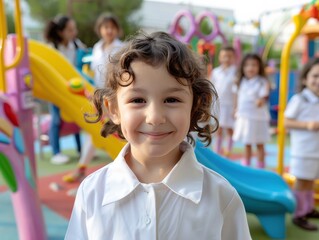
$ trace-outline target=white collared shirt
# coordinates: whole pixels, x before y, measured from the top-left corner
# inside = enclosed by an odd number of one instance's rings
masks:
[[[66,46],[62,44],[58,44],[57,48],[55,48],[54,44],[53,43],[49,43],[49,44],[51,47],[57,49],[61,54],[63,54],[66,59],[68,59],[71,64],[74,65],[76,64],[76,58],[77,50],[74,41],[69,41],[68,45]],[[79,48],[85,48],[85,45],[78,39],[75,40],[78,47]]]
[[[234,102],[233,95],[232,87],[233,87],[236,75],[236,66],[231,66],[227,68],[226,69],[221,66],[219,66],[212,71],[211,78],[212,82],[214,85],[217,91],[219,97],[220,103],[220,105],[226,105],[232,107],[234,106]]]
[[[310,89],[305,88],[302,92],[293,96],[290,100],[286,108],[284,115],[287,118],[293,119],[299,121],[319,121],[319,97],[309,90]],[[303,129],[290,129],[291,139],[291,155],[294,157],[302,157],[318,159],[319,161],[319,131],[311,131]]]
[[[141,184],[126,163],[124,157],[130,145],[124,147],[115,161],[106,166],[87,177],[81,184],[78,190],[72,214],[65,239],[70,240],[92,239],[97,240],[103,239],[114,240],[166,240],[170,239],[179,240],[209,239],[220,240],[251,240],[243,204],[235,189],[222,177],[216,173],[202,166],[196,159],[192,146],[184,141],[181,146],[185,151],[180,160],[162,182],[150,184]]]
[[[267,103],[260,107],[257,107],[256,103],[258,99],[263,98],[269,96],[269,86],[268,81],[264,78],[260,76],[257,76],[249,80],[243,77],[238,90],[238,104],[237,108],[236,117],[242,117],[248,119],[260,120],[265,121],[269,121],[270,117],[268,105]],[[234,89],[236,92],[236,87]]]
[[[93,47],[92,54],[91,70],[95,71],[94,72],[94,79],[95,83],[98,88],[103,88],[105,84],[106,74],[106,66],[109,61],[110,54],[111,55],[115,53],[123,46],[123,42],[118,39],[115,39],[110,46],[109,46],[105,49],[103,48],[104,42],[101,38]]]

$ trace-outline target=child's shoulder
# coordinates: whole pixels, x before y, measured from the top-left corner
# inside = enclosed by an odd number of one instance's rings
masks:
[[[209,180],[215,183],[222,184],[230,184],[224,177],[215,171],[211,169],[210,169],[205,166],[201,164],[202,167],[204,172],[204,175],[207,176],[208,179],[205,180]]]
[[[221,72],[222,70],[222,66],[218,66],[212,69],[212,73],[217,74]]]
[[[289,103],[292,104],[302,104],[305,100],[304,101],[304,97],[301,93],[297,93],[295,94],[289,99]]]
[[[93,46],[93,50],[95,50],[95,51],[101,48],[102,48],[103,42],[103,40],[101,39],[97,41]]]
[[[107,178],[110,173],[109,171],[112,166],[114,163],[115,162],[111,162],[111,163],[90,174],[83,180],[81,184],[82,188],[84,188],[84,191],[89,190],[90,188],[94,189],[94,186],[102,184],[103,186],[105,183]]]
[[[263,84],[268,84],[269,81],[268,81],[266,77],[262,76],[260,76],[260,75],[256,77],[256,78],[257,81],[255,81]]]
[[[223,192],[221,193],[233,195],[236,191],[233,186],[229,183],[227,179],[226,179],[221,175],[213,170],[210,169],[202,165],[202,166],[204,173],[204,181],[211,190],[212,188],[215,193],[216,189],[220,190]]]

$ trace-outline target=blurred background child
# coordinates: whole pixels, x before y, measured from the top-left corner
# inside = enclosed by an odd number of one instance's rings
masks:
[[[50,21],[49,21],[46,27],[44,36],[46,41],[53,47],[63,54],[74,66],[76,62],[76,53],[78,48],[85,48],[85,46],[80,40],[76,38],[77,34],[77,29],[75,21],[67,16],[59,15]],[[59,134],[61,125],[60,109],[56,106],[52,104],[49,104],[49,108],[52,118],[49,132],[49,136],[50,144],[52,148],[53,152],[53,156],[51,159],[51,163],[56,164],[63,164],[69,162],[69,157],[61,153],[59,138]],[[75,137],[77,149],[80,156],[81,150],[80,134],[76,132]]]
[[[122,32],[119,21],[116,16],[110,13],[104,13],[98,17],[95,27],[95,33],[99,36],[100,40],[94,45],[92,53],[92,59],[91,68],[94,72],[94,77],[95,83],[97,88],[104,88],[106,72],[106,65],[109,60],[109,57],[120,49],[123,45],[122,41],[118,39]]]
[[[319,212],[315,209],[314,204],[313,194],[314,181],[319,178],[319,59],[317,58],[306,64],[300,74],[301,85],[301,92],[293,96],[289,102],[285,111],[285,126],[290,129],[291,144],[290,172],[297,178],[294,187],[294,192],[297,202],[297,207],[293,219],[293,223],[303,229],[315,231],[319,228],[314,224],[308,221],[309,218],[319,218]]]
[[[94,81],[97,88],[104,88],[106,72],[106,66],[109,59],[111,55],[118,51],[123,44],[118,38],[121,33],[121,28],[117,17],[109,13],[104,13],[98,17],[95,27],[96,34],[99,36],[100,40],[94,45],[92,53],[92,59],[91,68],[94,72]],[[90,137],[86,140],[77,169],[74,172],[63,177],[63,181],[70,182],[79,181],[83,179],[88,165],[94,157],[95,152],[95,148]]]
[[[228,156],[231,154],[233,142],[232,137],[233,133],[234,119],[234,95],[232,90],[233,86],[236,76],[235,55],[235,51],[233,47],[229,46],[225,46],[220,50],[219,55],[219,60],[220,66],[214,69],[211,75],[211,79],[217,91],[219,98],[220,102],[219,117],[219,128],[217,132],[216,145],[216,152]],[[227,146],[225,151],[222,150],[223,142],[223,136],[225,133],[227,136]]]
[[[242,142],[245,146],[245,154],[243,164],[248,166],[251,162],[252,152],[252,145],[257,145],[257,167],[261,168],[265,168],[265,155],[264,144],[270,139],[269,128],[270,115],[269,112],[267,102],[270,90],[270,84],[266,77],[262,60],[259,55],[252,53],[246,55],[242,60],[240,65],[237,83],[235,86],[237,94],[237,104],[235,117],[236,117],[233,140]]]

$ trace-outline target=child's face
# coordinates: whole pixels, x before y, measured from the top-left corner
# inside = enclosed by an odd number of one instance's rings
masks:
[[[69,41],[73,41],[76,38],[77,34],[78,33],[76,24],[74,20],[69,20],[66,25],[64,29],[60,32],[60,35],[63,40],[69,42]]]
[[[103,23],[100,28],[100,32],[101,38],[102,38],[104,42],[108,43],[112,43],[118,36],[119,35],[119,31],[115,24],[111,21],[106,21],[108,22]]]
[[[110,116],[115,124],[121,124],[121,130],[126,139],[131,145],[131,150],[132,156],[136,159],[162,159],[167,161],[172,160],[180,153],[179,146],[189,131],[190,125],[193,96],[192,92],[188,86],[181,85],[174,77],[169,74],[164,65],[156,67],[151,66],[139,61],[135,61],[131,63],[131,67],[135,75],[135,81],[127,87],[119,87],[117,94],[117,107],[109,107],[111,115]]]
[[[259,71],[259,66],[260,68],[258,61],[254,59],[247,59],[245,63],[243,68],[244,74],[244,76],[248,79],[250,79],[258,75]]]
[[[219,55],[219,59],[220,65],[227,67],[232,66],[230,65],[234,64],[235,60],[235,56],[233,52],[231,51],[225,50],[221,50]]]
[[[319,96],[319,64],[317,64],[313,66],[308,73],[305,80],[303,82],[305,86],[315,94],[318,96]]]

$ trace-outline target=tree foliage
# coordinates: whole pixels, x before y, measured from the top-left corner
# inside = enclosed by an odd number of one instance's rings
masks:
[[[7,32],[9,33],[13,33],[15,32],[14,21],[13,11],[10,7],[6,1],[5,3],[5,7],[6,11],[5,14],[7,25]]]
[[[31,14],[34,18],[45,24],[48,21],[58,14],[65,14],[76,20],[79,31],[79,37],[87,46],[91,46],[99,39],[94,32],[95,21],[100,14],[104,12],[111,12],[117,16],[123,29],[124,36],[123,37],[133,33],[138,29],[138,23],[131,18],[132,13],[140,8],[143,0],[88,0],[52,0],[48,1],[38,0],[25,0],[29,5]]]

